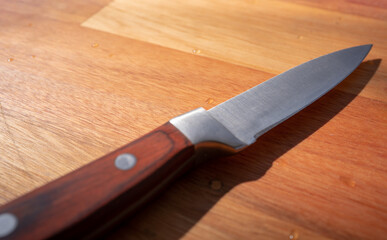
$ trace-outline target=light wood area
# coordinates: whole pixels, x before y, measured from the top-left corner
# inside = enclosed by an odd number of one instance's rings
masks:
[[[97,158],[151,131],[173,117],[201,106],[208,109],[292,67],[314,58],[344,48],[373,42],[374,47],[360,67],[341,84],[318,101],[263,136],[254,144],[239,154],[205,163],[176,181],[170,188],[110,234],[111,239],[382,239],[387,235],[387,27],[387,1],[347,0],[312,1],[300,0],[262,1],[146,0],[28,1],[0,1],[0,204],[4,204]]]
[[[116,0],[83,23],[82,26],[104,31],[186,52],[208,57],[267,72],[278,74],[302,63],[329,52],[357,45],[374,43],[374,50],[370,54],[370,58],[375,58],[375,52],[387,54],[386,49],[387,41],[386,36],[387,28],[386,19],[377,19],[331,11],[320,8],[306,6],[286,1],[245,1],[233,0],[224,2],[220,0],[211,1],[203,0],[158,1],[150,0],[138,1]],[[378,74],[375,81],[366,86],[371,90],[366,93],[380,100],[385,96],[385,91],[377,84],[385,79],[386,75]],[[339,3],[326,5],[333,7]]]

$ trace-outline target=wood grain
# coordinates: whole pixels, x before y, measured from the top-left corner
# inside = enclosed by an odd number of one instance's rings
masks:
[[[330,52],[358,45],[374,43],[374,50],[370,53],[369,58],[375,58],[374,51],[386,53],[387,41],[385,37],[387,30],[387,17],[377,19],[354,15],[296,4],[289,1],[245,1],[233,0],[225,2],[220,0],[212,1],[200,0],[178,1],[155,1],[151,0],[139,1],[115,0],[81,25],[84,26],[148,42],[189,53],[192,53],[268,72],[278,74],[302,63]],[[387,77],[384,71],[375,76],[375,81],[366,86],[370,89],[367,96],[380,100],[384,100],[385,92],[379,83]],[[344,5],[336,4],[319,4],[323,6]],[[381,11],[386,12],[386,8],[380,8]],[[318,4],[309,3],[313,6]]]
[[[365,43],[373,43],[374,47],[364,63],[348,78],[325,97],[260,138],[256,144],[237,155],[208,162],[180,179],[163,194],[110,235],[111,239],[286,239],[292,234],[300,239],[383,239],[387,233],[385,223],[387,219],[386,164],[387,120],[386,9],[381,1],[351,1],[351,5],[345,5],[346,1],[310,2],[294,0],[276,1],[129,1],[90,0],[86,1],[0,1],[0,204],[4,204],[40,186],[82,166],[149,132],[175,116],[201,106],[209,108],[297,64],[339,49]],[[116,13],[113,5],[124,12],[110,16],[110,22],[102,14]],[[111,23],[110,27],[102,26],[102,20]],[[201,51],[193,55],[193,48]]]
[[[167,184],[194,166],[195,162],[192,157],[194,153],[194,147],[183,134],[168,122],[142,137],[76,170],[1,207],[0,212],[12,214],[17,218],[17,228],[6,238],[13,239],[69,239],[94,238],[111,228],[126,216],[136,211],[159,192],[166,188]],[[132,154],[138,162],[130,169],[118,169],[115,164],[115,159],[123,154]]]
[[[289,2],[293,2],[318,8],[327,9],[339,12],[340,13],[344,13],[362,16],[369,18],[374,18],[379,19],[385,21],[387,18],[387,14],[385,10],[387,7],[387,1],[383,0],[376,0],[372,1],[362,0],[326,0],[322,1],[316,0],[289,0]]]

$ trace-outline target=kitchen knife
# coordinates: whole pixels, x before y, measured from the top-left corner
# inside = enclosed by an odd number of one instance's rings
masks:
[[[334,87],[349,75],[362,61],[371,49],[372,45],[363,45],[335,52],[315,59],[291,69],[207,111],[201,108],[189,112],[175,118],[142,137],[92,162],[77,170],[31,192],[5,205],[0,208],[0,239],[40,239],[55,238],[68,239],[91,238],[104,231],[124,217],[137,209],[174,179],[196,165],[200,158],[195,155],[203,149],[208,150],[212,149],[230,152],[237,152],[250,145],[260,136],[307,106]]]

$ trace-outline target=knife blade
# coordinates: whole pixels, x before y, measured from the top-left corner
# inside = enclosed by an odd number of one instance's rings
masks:
[[[174,179],[196,165],[198,159],[193,156],[202,149],[221,149],[230,152],[238,152],[255,142],[258,137],[306,107],[345,79],[363,61],[373,45],[362,45],[327,54],[291,69],[230,99],[207,111],[201,107],[172,119],[160,127],[140,138],[92,162],[79,169],[0,207],[0,239],[37,239],[56,238],[60,239],[91,238],[106,231],[123,218],[136,210]]]

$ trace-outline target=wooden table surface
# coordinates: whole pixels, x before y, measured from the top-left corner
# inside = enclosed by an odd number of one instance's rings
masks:
[[[312,105],[266,134],[250,147],[236,155],[207,162],[179,179],[160,196],[109,235],[113,239],[385,239],[387,232],[387,58],[387,2],[360,0],[285,0],[273,1],[233,0],[227,1],[183,0],[171,1],[163,0],[13,1],[1,0],[0,12],[0,205],[4,204],[101,156],[143,135],[177,115],[201,106],[208,109],[229,98],[290,68],[321,55],[352,46],[373,43],[374,47],[361,66],[341,84]]]

